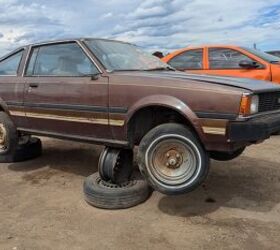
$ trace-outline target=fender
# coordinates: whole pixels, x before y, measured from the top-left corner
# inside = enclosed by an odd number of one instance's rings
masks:
[[[172,109],[180,114],[187,120],[190,122],[196,131],[202,141],[204,138],[204,133],[203,133],[199,119],[193,111],[189,108],[187,104],[179,99],[172,96],[164,95],[151,95],[153,96],[148,96],[143,98],[139,100],[130,107],[128,111],[127,116],[125,123],[127,125],[134,114],[139,110],[146,107],[153,106],[159,106],[168,108]]]

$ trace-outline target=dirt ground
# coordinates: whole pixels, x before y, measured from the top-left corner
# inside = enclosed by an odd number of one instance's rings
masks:
[[[248,148],[242,157],[227,163],[213,161],[211,170],[208,178],[204,185],[193,192],[185,195],[170,197],[154,192],[151,198],[145,203],[130,209],[114,211],[103,210],[92,207],[83,201],[82,186],[84,177],[96,171],[98,156],[102,148],[95,146],[49,139],[43,139],[44,152],[42,156],[34,160],[21,163],[0,165],[0,250],[45,249],[183,249],[280,249],[280,136],[276,136],[262,144]]]

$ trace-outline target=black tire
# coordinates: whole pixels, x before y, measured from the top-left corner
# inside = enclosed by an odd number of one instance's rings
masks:
[[[133,177],[132,179],[124,183],[119,185],[110,183],[105,181],[101,179],[98,173],[88,176],[85,180],[83,189],[84,191],[85,200],[91,205],[95,207],[106,209],[122,209],[132,207],[144,202],[148,199],[152,191],[147,182],[140,178]]]
[[[99,159],[98,168],[99,174],[101,178],[105,181],[111,181],[112,183],[119,184],[129,180],[131,176],[133,168],[133,150],[129,149],[118,149],[114,148],[106,147],[100,155]]]
[[[26,143],[22,145],[19,145],[14,156],[13,161],[14,162],[24,161],[33,159],[38,157],[42,155],[42,143],[40,139],[36,137],[31,137],[29,141]]]
[[[244,151],[246,147],[243,147],[235,151],[231,152],[218,152],[214,151],[210,152],[210,158],[211,158],[218,161],[227,161],[232,160],[236,158],[241,155]]]
[[[202,183],[207,176],[210,162],[208,154],[192,131],[183,125],[174,123],[160,125],[154,128],[144,136],[140,143],[138,151],[138,162],[141,173],[152,187],[162,193],[170,195],[180,194],[190,192]],[[173,155],[173,150],[176,155],[176,159],[172,156],[166,160],[165,156],[170,157],[169,152]],[[174,173],[178,172],[183,172],[178,176],[174,177]]]
[[[41,155],[42,149],[41,143],[40,139],[36,138],[32,138],[25,143],[19,145],[19,138],[17,130],[14,124],[8,115],[4,112],[0,112],[0,134],[4,133],[3,141],[0,145],[0,163],[8,163],[22,161],[34,158]]]

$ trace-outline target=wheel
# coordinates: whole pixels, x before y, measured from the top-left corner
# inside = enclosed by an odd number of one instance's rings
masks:
[[[128,180],[132,173],[133,159],[133,151],[128,149],[118,149],[107,147],[106,147],[100,155],[98,167],[100,176],[104,181],[110,181],[117,184],[121,183]]]
[[[244,152],[245,148],[246,147],[243,147],[235,151],[231,152],[218,152],[214,151],[210,152],[210,158],[211,158],[218,161],[228,161],[233,159],[239,156]]]
[[[150,195],[152,191],[145,180],[135,177],[130,179],[130,180],[118,185],[107,182],[101,179],[98,173],[96,173],[86,178],[84,184],[84,190],[85,200],[91,205],[99,208],[110,209],[120,209],[132,207],[142,203],[147,200]]]
[[[191,191],[204,181],[208,173],[209,165],[209,159],[208,154],[202,146],[199,141],[191,130],[180,124],[172,123],[160,125],[154,128],[144,136],[140,143],[138,151],[138,162],[140,171],[152,187],[162,193],[171,195],[185,193]]]
[[[5,113],[4,112],[0,112],[0,162],[10,162],[12,161],[17,149],[19,139],[18,136],[17,130],[9,116]]]
[[[7,163],[27,160],[39,156],[41,153],[41,143],[40,139],[36,138],[31,138],[27,136],[23,137],[19,136],[15,126],[9,116],[5,112],[0,112],[0,163]]]

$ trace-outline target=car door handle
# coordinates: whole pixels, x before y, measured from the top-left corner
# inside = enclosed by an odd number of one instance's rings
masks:
[[[37,83],[31,83],[30,82],[29,87],[34,88],[36,88],[40,85]]]

